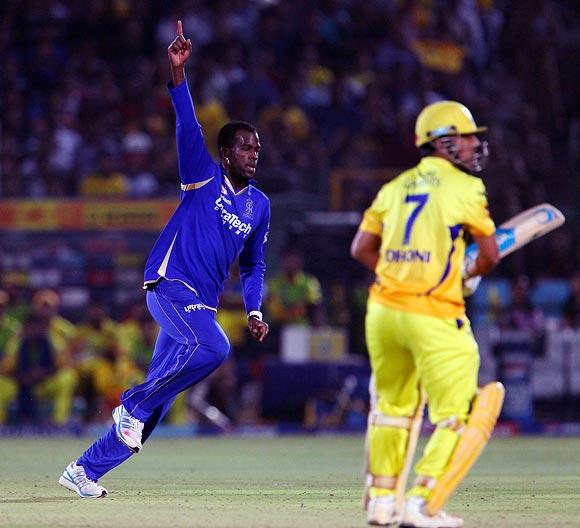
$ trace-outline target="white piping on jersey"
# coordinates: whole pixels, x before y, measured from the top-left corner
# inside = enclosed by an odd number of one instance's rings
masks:
[[[166,276],[167,268],[171,254],[177,235],[176,233],[168,250],[160,266],[157,271],[158,275],[162,277],[166,280],[175,282],[179,282],[185,286],[190,290],[198,297],[200,297],[198,293],[195,289],[185,282],[181,280],[177,279],[171,279]],[[212,307],[204,304],[205,303],[200,303],[207,309],[217,312],[217,308]],[[150,282],[155,282],[154,280]]]
[[[227,185],[234,194],[234,195],[238,195],[245,191],[249,189],[250,185],[249,184],[245,187],[240,190],[241,191],[236,192],[232,184],[228,178],[227,175],[224,174],[224,179]]]
[[[187,184],[181,184],[181,190],[184,191],[196,190],[202,187],[211,181],[214,177],[212,177],[204,181]]]
[[[162,262],[157,271],[157,272],[160,276],[165,277],[165,273],[166,273],[169,260],[178,232],[177,234],[177,231],[164,258]]]

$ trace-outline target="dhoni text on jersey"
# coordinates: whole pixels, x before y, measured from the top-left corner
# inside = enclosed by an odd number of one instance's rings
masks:
[[[425,251],[410,249],[387,249],[385,252],[385,260],[388,262],[420,262],[429,263],[431,258],[431,252],[426,250]]]
[[[221,216],[222,220],[225,225],[228,225],[230,230],[234,230],[235,234],[238,235],[243,234],[243,238],[246,238],[250,233],[252,229],[252,225],[250,223],[242,222],[237,215],[226,210],[222,202],[222,198],[221,196],[216,199],[214,208],[217,212],[219,209]]]

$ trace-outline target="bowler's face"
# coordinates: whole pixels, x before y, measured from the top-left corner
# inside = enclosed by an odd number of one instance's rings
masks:
[[[238,130],[235,135],[233,143],[230,149],[230,171],[235,175],[244,179],[249,179],[253,178],[256,170],[259,154],[261,147],[258,134],[247,130]]]

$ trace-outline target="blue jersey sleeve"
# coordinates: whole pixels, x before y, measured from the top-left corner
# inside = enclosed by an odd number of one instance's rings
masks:
[[[262,302],[265,270],[265,248],[269,231],[270,213],[269,203],[268,208],[264,218],[257,228],[249,237],[240,253],[239,261],[244,303],[248,313],[253,310],[260,310]]]
[[[187,185],[206,181],[214,176],[216,164],[211,157],[205,145],[201,127],[195,115],[193,103],[186,80],[174,88],[170,81],[168,88],[176,114],[176,135],[178,154],[179,173],[182,185],[182,190],[188,190]]]

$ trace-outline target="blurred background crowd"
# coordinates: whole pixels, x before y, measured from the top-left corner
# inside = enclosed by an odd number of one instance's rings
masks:
[[[108,200],[178,199],[173,111],[166,90],[169,72],[165,51],[175,34],[175,21],[180,17],[194,50],[187,75],[208,147],[215,157],[216,132],[229,119],[245,119],[257,125],[263,147],[257,175],[258,185],[272,198],[273,214],[265,313],[273,328],[272,338],[260,348],[247,345],[239,282],[234,269],[222,298],[221,322],[232,341],[234,356],[202,389],[179,400],[170,419],[182,424],[202,415],[216,423],[246,423],[262,421],[267,357],[288,361],[365,359],[363,321],[367,287],[372,278],[349,259],[348,248],[361,214],[382,183],[419,159],[413,143],[414,121],[422,106],[440,99],[458,99],[471,109],[478,123],[489,126],[490,162],[484,173],[492,213],[498,224],[528,207],[546,201],[557,205],[568,218],[565,226],[505,260],[471,300],[468,308],[476,330],[521,331],[534,341],[533,353],[540,358],[556,355],[555,373],[567,368],[558,352],[546,352],[548,333],[580,330],[579,172],[580,168],[580,10],[575,0],[252,0],[140,2],[136,0],[4,0],[0,6],[0,204],[16,200]],[[105,419],[123,388],[142,379],[157,329],[143,306],[139,285],[143,261],[157,233],[24,232],[13,226],[0,232],[0,422],[35,421],[39,415],[57,424]],[[577,391],[580,395],[580,358],[571,360],[571,371],[579,370]],[[296,342],[307,339],[305,357],[299,358]],[[564,383],[573,396],[575,378]]]

